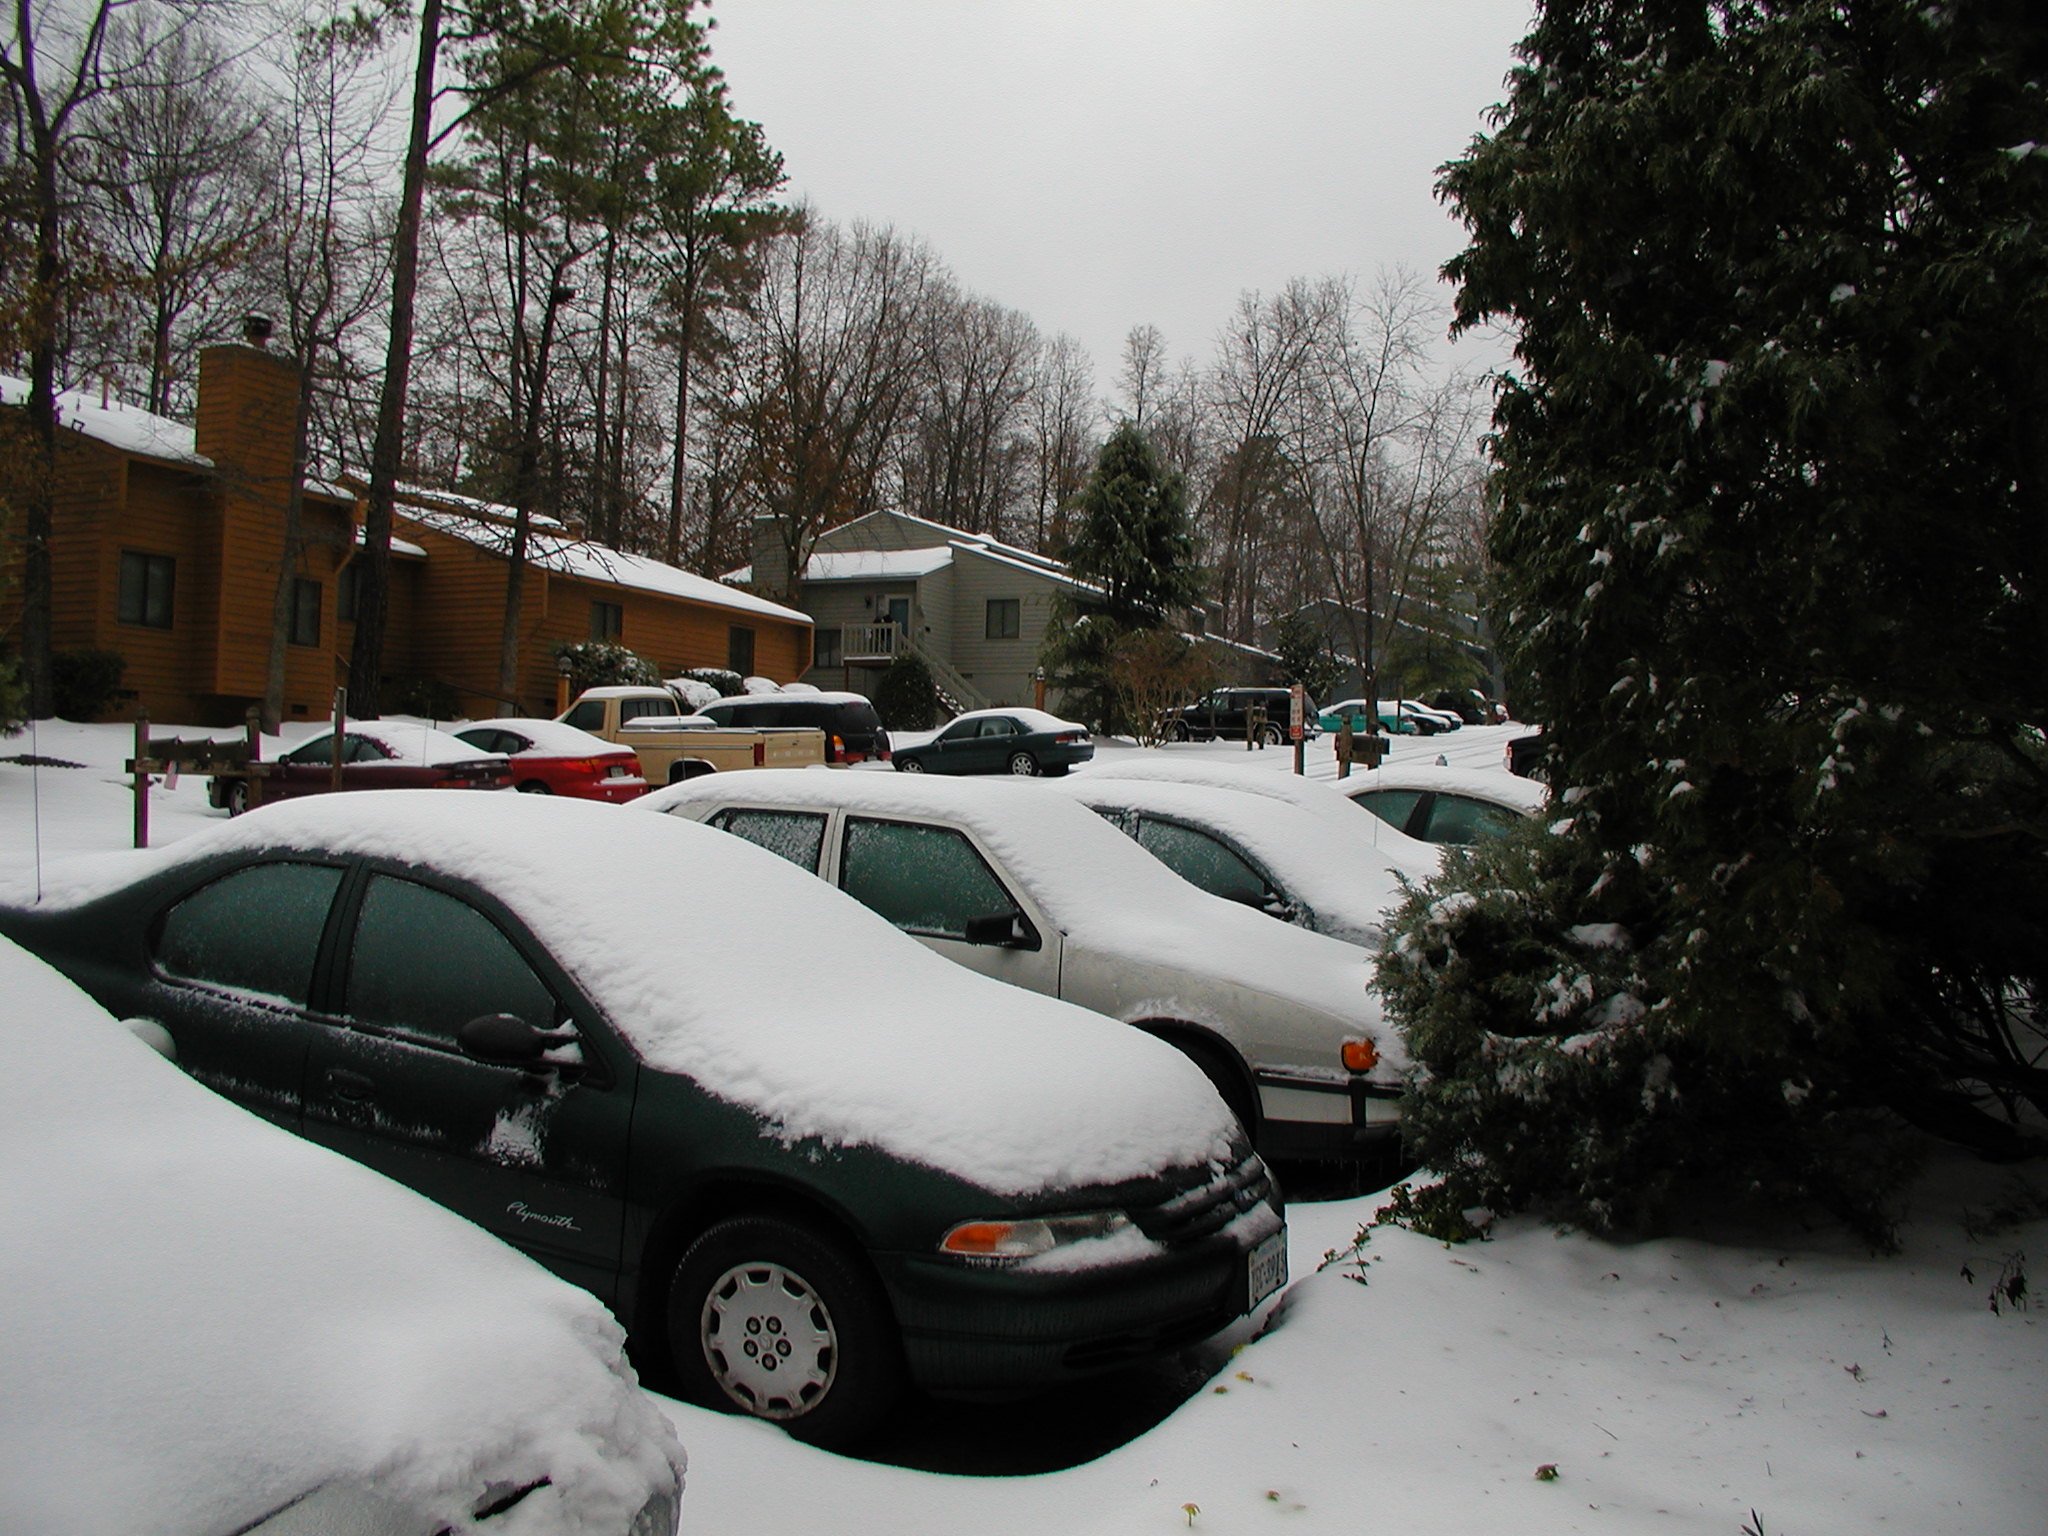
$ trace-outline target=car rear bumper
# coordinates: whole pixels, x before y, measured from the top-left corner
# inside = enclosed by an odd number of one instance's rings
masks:
[[[1400,1136],[1399,1088],[1358,1078],[1346,1083],[1302,1079],[1278,1073],[1260,1072],[1258,1078],[1261,1112],[1260,1152],[1269,1159],[1342,1159],[1375,1155]]]
[[[644,778],[634,776],[595,781],[582,784],[565,785],[558,792],[566,797],[587,799],[616,804],[626,803],[646,793],[650,787]]]

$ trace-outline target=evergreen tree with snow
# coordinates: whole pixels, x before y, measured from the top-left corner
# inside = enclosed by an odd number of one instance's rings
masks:
[[[1196,543],[1182,476],[1163,465],[1146,435],[1134,422],[1124,422],[1107,439],[1073,509],[1065,560],[1074,575],[1097,588],[1099,595],[1059,602],[1043,657],[1050,679],[1068,696],[1067,709],[1077,709],[1104,732],[1122,728],[1113,677],[1116,642],[1132,632],[1167,627],[1184,607],[1201,601],[1207,580],[1196,559]]]
[[[1422,1157],[1451,1174],[1450,1202],[1537,1207],[1595,1226],[1649,1219],[1689,1182],[1821,1200],[1877,1241],[1914,1127],[2006,1157],[2041,1153],[2048,1066],[2034,1012],[2048,948],[2048,104],[2048,12],[2035,0],[1543,0],[1494,126],[1440,183],[1472,238],[1451,264],[1461,326],[1507,323],[1517,339],[1496,407],[1498,627],[1546,733],[1557,828],[1462,860],[1405,906],[1380,973],[1421,1065],[1410,1122]]]

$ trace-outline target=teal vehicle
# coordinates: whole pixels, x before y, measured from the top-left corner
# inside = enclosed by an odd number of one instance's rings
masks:
[[[1383,702],[1375,708],[1361,697],[1332,704],[1318,719],[1323,732],[1334,734],[1342,729],[1347,721],[1354,733],[1376,731],[1382,734],[1415,735],[1420,731],[1413,718],[1401,712],[1396,704]]]

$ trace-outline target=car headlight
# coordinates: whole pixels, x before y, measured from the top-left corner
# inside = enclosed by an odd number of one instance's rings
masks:
[[[1132,1226],[1129,1217],[1121,1211],[1100,1212],[1017,1219],[997,1219],[962,1222],[949,1230],[938,1245],[941,1252],[961,1258],[997,1261],[1031,1258],[1069,1244],[1106,1237]]]

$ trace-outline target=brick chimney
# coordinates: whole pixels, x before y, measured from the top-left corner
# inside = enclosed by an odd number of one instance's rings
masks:
[[[752,525],[752,560],[750,585],[756,593],[784,603],[793,601],[795,593],[791,575],[790,560],[778,520],[772,516],[756,516]]]

